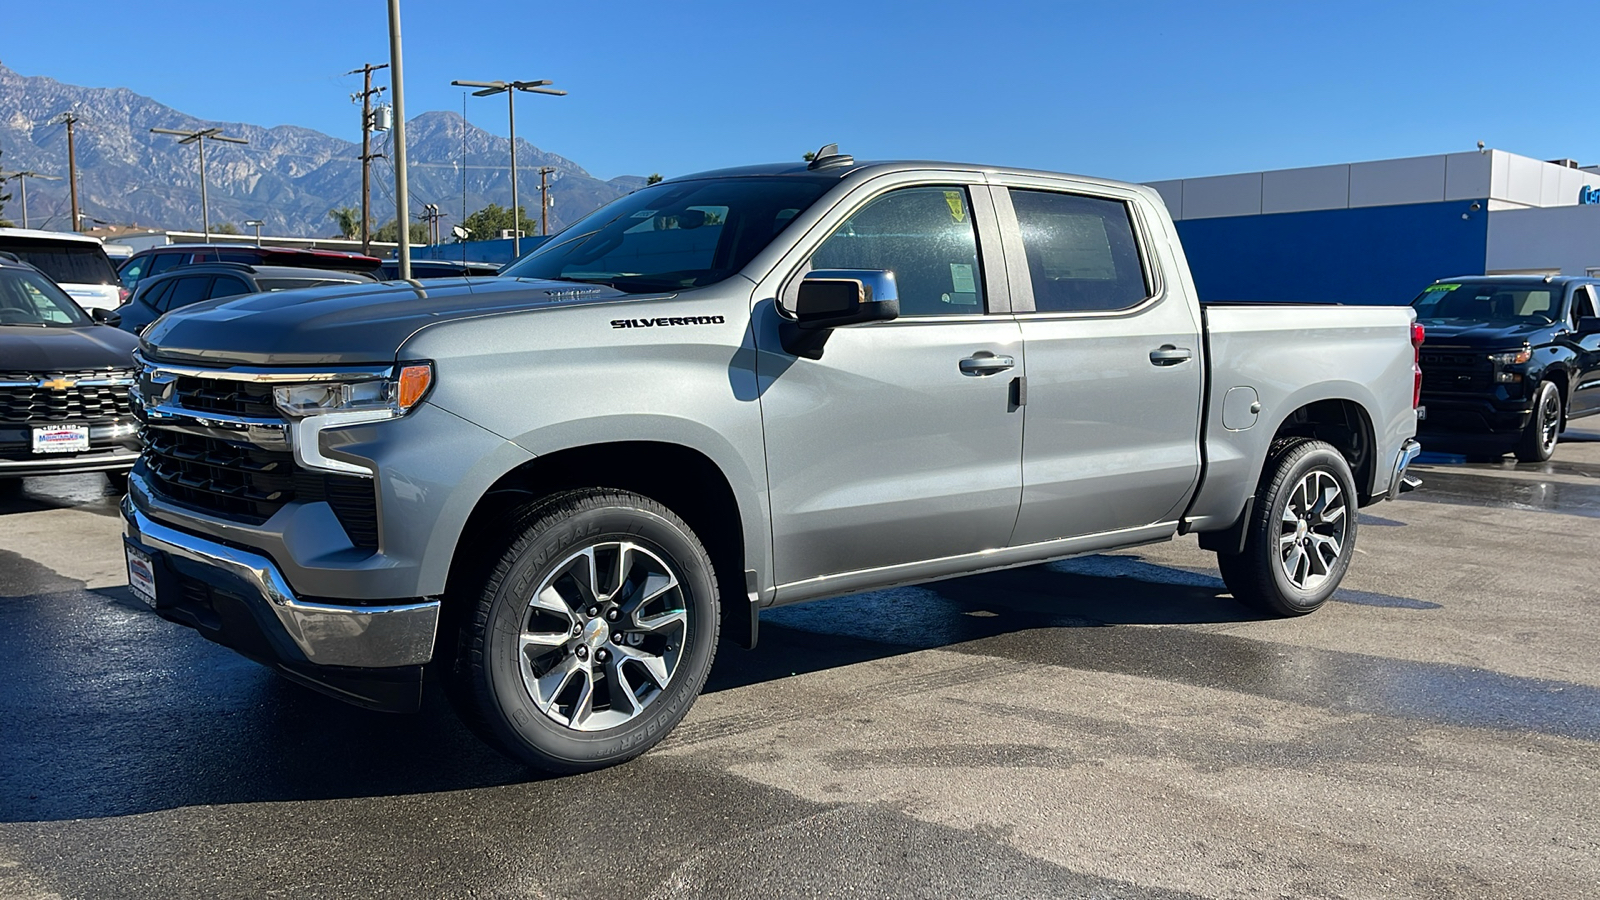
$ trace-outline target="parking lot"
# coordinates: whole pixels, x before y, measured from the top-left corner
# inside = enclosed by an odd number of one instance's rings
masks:
[[[1307,619],[1261,620],[1234,603],[1195,540],[769,611],[756,652],[723,647],[705,695],[666,743],[636,762],[592,775],[535,781],[467,734],[436,695],[421,716],[362,712],[288,683],[144,609],[128,595],[114,497],[98,475],[28,480],[0,509],[0,897],[428,896],[433,897],[1594,897],[1600,875],[1600,611],[1592,576],[1600,514],[1600,432],[1571,432],[1547,465],[1471,464],[1440,456],[1417,468],[1425,488],[1361,516],[1358,556],[1335,601]]]

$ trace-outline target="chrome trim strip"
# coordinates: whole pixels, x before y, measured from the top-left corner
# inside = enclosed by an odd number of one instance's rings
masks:
[[[26,459],[0,459],[0,471],[15,469],[52,469],[69,470],[79,467],[90,467],[103,465],[132,464],[140,457],[137,451],[122,451],[114,450],[93,450],[75,455],[63,454],[38,454],[34,457]]]
[[[278,568],[270,559],[163,526],[141,513],[126,496],[121,503],[125,536],[137,545],[225,571],[250,585],[310,662],[314,664],[380,668],[425,664],[431,660],[441,603],[436,600],[389,606],[360,607],[310,603],[297,599]]]
[[[323,367],[307,370],[280,368],[231,367],[211,368],[151,361],[136,353],[135,358],[147,372],[158,372],[175,376],[179,376],[265,383],[301,383],[331,381],[358,381],[388,379],[394,376],[394,367],[348,366]]]
[[[97,387],[114,386],[130,386],[137,383],[137,379],[130,377],[106,377],[104,378],[86,378],[78,380],[66,379],[72,381],[72,387],[83,386]],[[0,388],[9,388],[30,387],[37,388],[44,387],[51,379],[39,379],[28,381],[0,381]]]
[[[371,478],[376,474],[370,467],[359,465],[328,457],[323,454],[320,445],[320,433],[325,429],[349,426],[389,420],[397,417],[391,409],[373,410],[333,412],[295,420],[292,427],[292,443],[297,463],[304,468]]]
[[[1390,500],[1396,500],[1405,489],[1403,486],[1406,470],[1422,451],[1422,445],[1414,439],[1408,437],[1397,454],[1391,474],[1390,483],[1384,497]]]
[[[230,440],[243,440],[265,449],[285,450],[290,448],[289,424],[281,419],[263,419],[192,410],[164,404],[144,407],[145,424],[149,427]]]

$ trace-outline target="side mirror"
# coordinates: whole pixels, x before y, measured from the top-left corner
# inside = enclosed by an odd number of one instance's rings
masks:
[[[97,307],[90,310],[90,317],[98,324],[113,327],[119,326],[121,322],[121,314],[115,311]]]
[[[1579,318],[1577,324],[1577,335],[1581,337],[1600,334],[1600,317],[1587,316]]]
[[[795,296],[793,319],[780,323],[780,336],[784,349],[795,356],[818,359],[832,329],[846,325],[896,319],[899,314],[898,294],[893,272],[880,270],[816,270],[807,274],[798,286]]]

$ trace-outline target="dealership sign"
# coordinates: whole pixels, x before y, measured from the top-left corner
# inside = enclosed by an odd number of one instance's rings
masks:
[[[1581,187],[1578,201],[1580,205],[1600,205],[1600,187],[1585,186]]]

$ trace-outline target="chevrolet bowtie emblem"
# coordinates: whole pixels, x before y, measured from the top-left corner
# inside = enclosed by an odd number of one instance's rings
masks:
[[[51,380],[38,382],[38,387],[49,389],[55,391],[64,391],[76,385],[76,381],[70,380],[63,377],[59,377]]]

